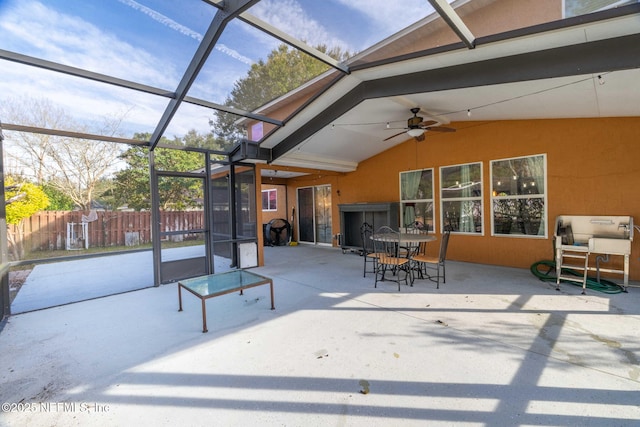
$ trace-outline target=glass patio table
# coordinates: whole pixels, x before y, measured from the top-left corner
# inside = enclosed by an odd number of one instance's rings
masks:
[[[412,233],[408,233],[404,232],[400,233],[399,232],[386,234],[385,233],[379,234],[374,234],[370,237],[373,240],[389,242],[396,242],[400,244],[406,243],[410,243],[431,242],[437,240],[436,236],[432,234]]]
[[[397,244],[395,250],[396,254],[400,254],[400,249],[404,249],[406,252],[405,256],[410,260],[410,264],[409,269],[414,273],[416,269],[416,265],[412,258],[417,252],[421,243],[432,242],[437,240],[436,236],[432,234],[422,233],[392,232],[394,233],[381,233],[372,235],[371,239],[375,241],[388,242]],[[413,283],[414,275],[412,274],[411,282]],[[384,281],[384,275],[382,279]]]
[[[206,321],[206,308],[205,301],[210,298],[238,291],[243,295],[243,290],[254,287],[266,284],[270,285],[271,309],[275,310],[274,301],[274,295],[272,279],[244,270],[235,270],[218,274],[214,274],[181,280],[178,283],[179,311],[182,311],[182,290],[183,288],[197,297],[201,299],[203,324],[203,333],[208,332]]]
[[[407,257],[410,257],[411,253],[416,250],[421,242],[432,242],[438,239],[433,234],[419,233],[396,232],[392,233],[372,234],[371,239],[375,241],[390,242],[394,242],[401,248],[405,248],[407,251]]]

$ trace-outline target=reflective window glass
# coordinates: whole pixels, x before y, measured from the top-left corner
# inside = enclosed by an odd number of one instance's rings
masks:
[[[267,190],[262,190],[262,211],[277,211],[277,189],[269,189]]]
[[[497,1],[476,0],[461,3],[455,10],[476,38],[529,27],[584,15],[637,2],[637,0],[567,0],[527,1]]]
[[[443,227],[448,227],[454,232],[483,234],[482,207],[482,163],[472,163],[463,165],[449,166],[440,168],[441,177],[440,182],[441,187],[442,219]]]
[[[546,202],[546,155],[536,155],[532,156],[492,161],[491,166],[492,194],[492,211],[493,235],[507,235],[546,236],[546,219],[547,215]]]
[[[638,0],[564,0],[564,16],[567,18],[595,12],[638,2]]]
[[[435,226],[434,222],[433,201],[433,169],[425,169],[423,170],[409,171],[400,173],[401,214],[401,225],[402,227],[433,231]]]

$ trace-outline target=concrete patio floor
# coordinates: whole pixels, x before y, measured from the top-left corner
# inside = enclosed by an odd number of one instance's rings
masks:
[[[35,266],[20,289],[11,305],[11,313],[17,314],[96,298],[150,287],[154,285],[153,266],[153,254],[150,250],[119,254],[105,254],[104,256],[41,264]],[[203,245],[167,249],[163,250],[163,261],[168,261],[205,256],[205,249]],[[214,256],[215,272],[229,271],[230,259]]]
[[[629,293],[603,294],[564,284],[558,293],[554,284],[541,282],[527,270],[448,261],[446,283],[437,291],[433,282],[417,280],[413,287],[383,283],[374,289],[372,275],[362,278],[362,258],[336,249],[290,246],[266,248],[267,265],[251,271],[274,278],[276,310],[270,310],[268,285],[207,300],[209,333],[203,333],[199,299],[183,293],[184,312],[178,312],[177,285],[172,284],[11,316],[0,332],[0,426],[132,425],[309,426],[448,425],[517,426],[532,425],[593,426],[631,426],[640,424],[640,288],[629,288]]]

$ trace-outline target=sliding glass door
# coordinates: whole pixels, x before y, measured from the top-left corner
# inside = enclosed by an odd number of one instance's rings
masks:
[[[298,206],[298,241],[303,243],[324,244],[332,244],[332,238],[331,196],[331,185],[298,188],[297,192]]]

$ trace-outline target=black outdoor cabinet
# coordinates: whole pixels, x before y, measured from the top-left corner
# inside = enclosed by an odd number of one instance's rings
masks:
[[[344,254],[348,250],[359,250],[363,247],[360,232],[360,228],[363,222],[369,223],[373,228],[374,232],[380,227],[386,225],[398,231],[399,223],[399,202],[381,202],[379,203],[369,203],[339,204],[341,227],[341,240],[340,244]]]

